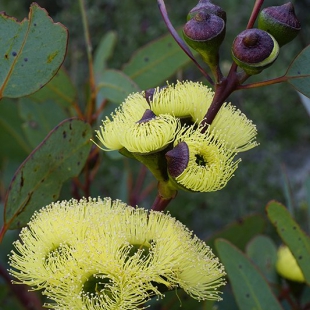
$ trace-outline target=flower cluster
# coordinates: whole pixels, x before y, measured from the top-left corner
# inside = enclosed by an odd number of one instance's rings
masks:
[[[220,300],[217,288],[225,284],[225,273],[223,267],[206,244],[193,235],[186,227],[168,214],[131,207],[120,201],[107,198],[103,200],[99,198],[57,202],[47,206],[34,214],[27,227],[22,229],[19,240],[14,243],[15,249],[10,255],[9,262],[11,266],[10,273],[21,283],[27,284],[34,289],[42,289],[50,302],[44,306],[54,309],[86,309],[90,310],[109,309],[122,310],[143,309],[147,300],[154,296],[163,297],[165,291],[177,288],[181,288],[191,296],[199,300]]]
[[[237,153],[249,150],[257,145],[255,140],[257,132],[255,125],[239,110],[229,103],[224,103],[213,122],[206,129],[202,122],[211,104],[214,93],[209,87],[197,82],[179,82],[175,85],[168,85],[162,89],[158,88],[150,95],[146,92],[131,94],[110,117],[105,119],[97,134],[102,150],[125,150],[139,160],[144,156],[155,153],[164,158],[161,162],[161,166],[163,178],[169,179],[171,187],[180,188],[187,190],[205,192],[214,191],[223,188],[232,176],[237,167],[240,160],[234,160]]]

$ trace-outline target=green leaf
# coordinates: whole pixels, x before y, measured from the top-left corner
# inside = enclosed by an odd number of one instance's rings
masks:
[[[69,112],[71,116],[76,116],[73,112],[73,103],[75,102],[77,95],[76,90],[69,77],[67,73],[61,68],[49,83],[48,83],[41,89],[28,97],[34,101],[43,103],[47,100],[52,100],[56,104],[66,110],[69,115]]]
[[[288,77],[288,81],[296,90],[300,92],[304,95],[310,98],[310,86],[309,88],[310,82],[310,45],[307,46],[307,47],[303,49],[290,65],[286,73],[286,77]]]
[[[221,260],[225,267],[229,279],[238,305],[240,310],[283,310],[277,299],[272,293],[271,289],[262,275],[242,252],[226,240],[218,239],[215,244]]]
[[[0,14],[0,98],[5,97],[16,98],[30,94],[38,90],[44,85],[56,74],[64,59],[66,53],[68,36],[66,28],[62,25],[58,23],[54,23],[45,10],[41,8],[35,3],[30,6],[29,19],[25,19],[21,22],[17,22],[15,18],[7,16],[3,13]]]
[[[89,124],[77,119],[70,119],[59,124],[27,158],[15,174],[9,188],[5,203],[4,219],[5,227],[12,229],[18,228],[25,225],[35,211],[57,199],[63,183],[71,177],[78,176],[84,165],[89,153],[91,145],[90,141],[92,130]]]
[[[116,70],[109,69],[104,71],[100,77],[98,81],[97,87],[98,91],[97,98],[97,103],[100,104],[105,98],[115,103],[121,104],[123,101],[130,93],[139,91],[138,86],[130,78],[120,71]]]
[[[262,273],[270,283],[277,283],[278,277],[275,266],[277,259],[277,248],[274,242],[268,236],[259,235],[252,239],[247,245],[246,249],[246,253],[248,256],[256,265]]]
[[[35,148],[47,135],[55,126],[64,120],[70,117],[69,113],[60,106],[55,104],[54,100],[47,100],[43,102],[38,102],[34,101],[31,97],[24,97],[19,100],[19,112],[21,117],[24,121],[23,125],[23,129],[28,141],[32,148]]]
[[[171,76],[180,68],[191,61],[188,57],[172,38],[170,34],[168,34],[154,41],[138,50],[131,58],[128,64],[123,67],[123,71],[132,79],[136,82],[141,89],[147,89],[159,86]]]
[[[99,77],[106,68],[106,61],[111,57],[116,43],[117,37],[117,35],[115,31],[108,31],[103,37],[99,43],[99,44],[94,54],[94,70],[96,78]]]
[[[27,143],[24,135],[22,129],[22,121],[18,114],[17,104],[14,100],[10,99],[3,99],[0,103],[0,145],[6,147],[1,147],[0,156],[1,161],[9,159],[10,160],[18,160],[20,163],[31,151],[31,147]]]
[[[244,250],[247,243],[256,235],[262,233],[265,227],[265,220],[259,215],[251,215],[231,224],[220,231],[213,234],[210,238],[205,241],[216,253],[215,243],[216,238],[222,238],[227,240],[236,245],[239,249]]]
[[[287,209],[281,204],[275,201],[271,201],[266,208],[267,214],[271,222],[276,228],[279,235],[283,241],[290,249],[298,264],[302,271],[307,283],[310,284],[310,263],[309,265],[310,257],[310,238],[304,233],[296,222],[291,216]]]

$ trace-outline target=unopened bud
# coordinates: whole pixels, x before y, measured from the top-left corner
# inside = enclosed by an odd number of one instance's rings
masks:
[[[198,52],[202,57],[205,62],[212,68],[218,64],[218,51],[221,44],[225,36],[226,27],[224,20],[216,15],[203,12],[199,12],[190,20],[184,25],[183,32],[184,38],[188,45]]]
[[[276,59],[278,55],[279,51],[279,46],[276,40],[270,34],[265,31],[255,28],[245,30],[238,35],[235,39],[232,46],[232,56],[237,65],[241,67],[247,74],[252,75],[260,73],[264,69],[271,65]]]
[[[225,23],[226,21],[226,13],[221,7],[214,4],[209,0],[200,0],[196,6],[188,13],[187,20],[189,20],[193,18],[197,13],[202,12],[211,14],[216,15],[224,20]]]
[[[259,15],[258,20],[258,27],[261,29],[266,31],[272,35],[278,42],[280,46],[282,46],[287,43],[293,40],[297,35],[301,29],[300,23],[295,14],[293,3],[289,2],[281,6],[274,6],[263,9]]]

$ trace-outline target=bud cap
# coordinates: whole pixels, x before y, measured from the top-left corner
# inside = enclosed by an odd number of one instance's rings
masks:
[[[295,38],[301,29],[300,23],[295,14],[293,3],[289,2],[281,6],[274,6],[263,9],[260,13],[258,17],[258,28],[266,31],[272,35],[278,42],[281,47]]]
[[[265,31],[255,28],[245,30],[238,35],[235,39],[232,46],[232,55],[233,59],[247,74],[252,75],[260,73],[264,69],[271,65],[276,59],[279,53],[279,46],[276,40],[270,34]]]

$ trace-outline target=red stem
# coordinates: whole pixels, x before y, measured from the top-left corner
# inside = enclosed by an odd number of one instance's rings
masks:
[[[247,29],[253,28],[253,26],[262,6],[264,2],[264,0],[256,0],[250,17],[246,28]]]
[[[251,84],[239,85],[237,86],[236,90],[244,89],[248,89],[260,87],[271,85],[279,83],[286,82],[289,78],[286,76],[282,76],[280,77],[279,77],[272,79],[259,82],[249,83]]]
[[[147,170],[147,168],[143,165],[142,164],[137,179],[137,180],[133,190],[130,196],[130,205],[134,206],[138,204],[140,200],[140,193],[146,176]]]
[[[187,55],[194,63],[212,86],[214,83],[212,79],[208,74],[200,65],[196,60],[190,50],[186,44],[180,37],[175,29],[171,23],[169,19],[164,0],[157,0],[158,6],[164,21],[170,33],[176,42]]]
[[[157,195],[154,201],[151,209],[155,211],[164,211],[167,206],[173,198],[174,197],[172,197],[168,199],[163,198],[163,197],[159,195],[161,194],[157,194]]]
[[[215,94],[212,102],[210,107],[207,112],[201,124],[202,124],[203,127],[202,132],[206,132],[208,125],[210,125],[226,99],[234,90],[236,90],[239,84],[238,74],[237,74],[232,65],[232,67],[227,77],[220,82],[222,83],[216,84],[215,89]]]

